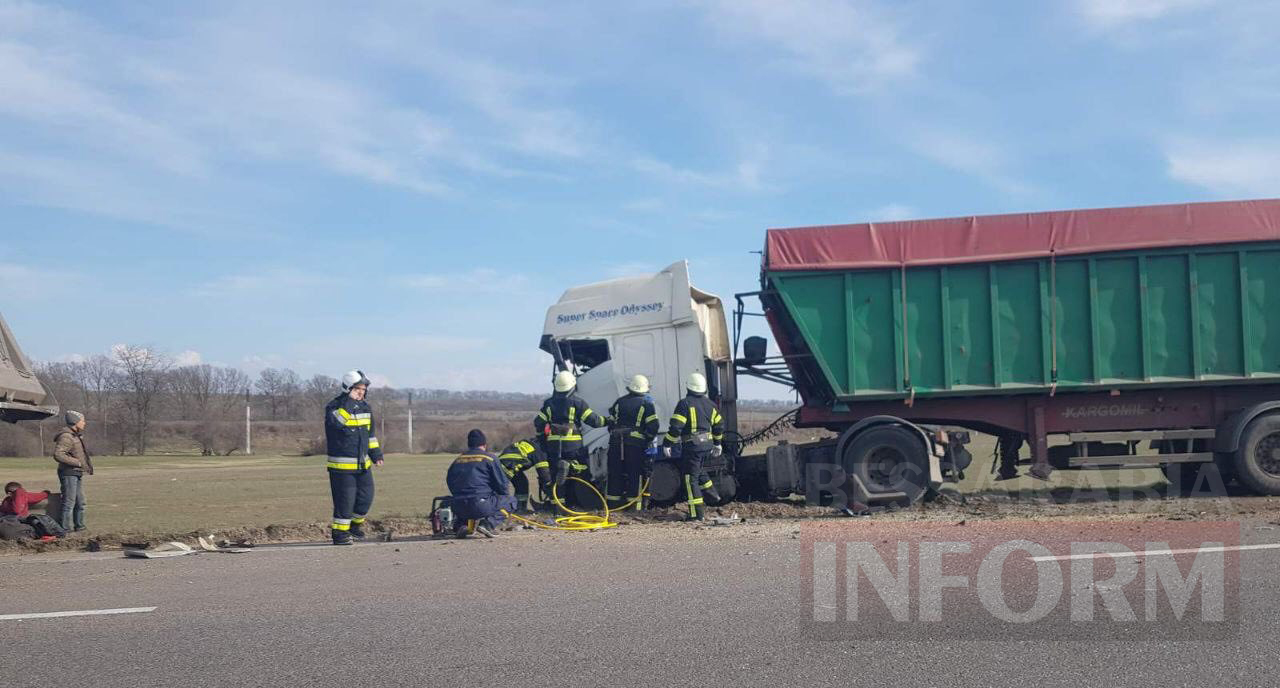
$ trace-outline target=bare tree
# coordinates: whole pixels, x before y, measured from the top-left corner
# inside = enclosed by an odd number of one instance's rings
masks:
[[[146,347],[127,345],[120,345],[113,350],[114,357],[121,374],[120,380],[124,403],[128,409],[132,428],[136,438],[136,447],[138,454],[144,454],[147,446],[147,435],[152,416],[153,407],[158,395],[163,391],[168,380],[167,372],[172,364],[171,359],[162,353]]]
[[[215,367],[205,364],[178,368],[171,372],[171,385],[175,399],[182,411],[184,419],[195,421],[194,438],[199,443],[202,455],[208,456],[229,451],[238,444],[238,433],[231,423],[231,415],[237,407],[241,396],[250,386],[249,377],[240,371],[232,368]]]
[[[112,358],[102,354],[97,354],[87,359],[78,366],[79,381],[85,397],[86,411],[99,421],[104,422],[108,419],[112,390],[120,387],[119,377],[121,372]]]
[[[318,417],[322,408],[341,391],[341,382],[337,379],[330,376],[316,374],[302,385],[302,403],[305,407],[304,415]]]
[[[81,385],[76,363],[60,362],[36,363],[35,372],[41,381],[55,396],[63,408],[78,408],[82,406],[85,398],[85,391]]]
[[[287,416],[291,407],[293,397],[297,395],[301,388],[301,382],[299,376],[291,369],[266,368],[260,374],[255,386],[259,393],[266,398],[270,407],[272,420],[280,420],[280,410],[285,410]]]

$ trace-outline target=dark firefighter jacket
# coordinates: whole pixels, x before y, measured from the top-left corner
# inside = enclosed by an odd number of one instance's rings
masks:
[[[534,420],[534,426],[538,435],[546,438],[545,446],[548,457],[553,460],[575,460],[583,447],[582,427],[587,426],[595,428],[605,427],[606,419],[593,411],[584,400],[572,393],[557,393],[543,402],[542,408]]]
[[[660,424],[655,405],[649,395],[632,392],[618,399],[610,410],[611,425],[614,432],[622,435],[627,444],[648,446],[660,433]]]
[[[549,470],[549,463],[541,449],[533,442],[526,440],[518,440],[499,455],[499,459],[501,466],[508,477],[512,478],[531,467],[537,470],[538,474],[542,476],[544,471]]]
[[[353,472],[367,469],[376,461],[383,460],[383,455],[379,442],[374,433],[374,421],[370,406],[364,401],[355,401],[348,394],[344,393],[331,401],[325,408],[325,425],[328,459],[327,468],[332,471]]]
[[[678,402],[672,414],[664,441],[664,446],[682,445],[682,451],[706,451],[721,444],[723,437],[723,420],[717,407],[706,395],[690,393]]]
[[[483,497],[495,495],[504,496],[508,494],[510,484],[496,457],[489,453],[481,450],[470,450],[456,458],[448,469],[446,481],[451,494],[456,500],[460,498]]]

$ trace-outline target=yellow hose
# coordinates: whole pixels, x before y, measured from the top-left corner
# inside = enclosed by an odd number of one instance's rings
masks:
[[[604,508],[604,516],[599,516],[591,513],[575,511],[567,507],[558,497],[556,485],[552,484],[551,497],[555,505],[570,515],[554,519],[558,526],[551,526],[524,518],[518,515],[503,510],[504,515],[540,529],[574,531],[604,529],[616,527],[620,524],[609,520],[610,510],[607,500],[591,482],[572,476],[567,479],[577,481],[587,485],[600,500]],[[638,496],[618,510],[624,510],[635,504],[642,497]],[[642,495],[648,487],[647,480],[641,490]]]

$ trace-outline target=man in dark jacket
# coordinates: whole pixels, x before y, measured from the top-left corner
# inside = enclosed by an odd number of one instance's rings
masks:
[[[371,467],[383,465],[383,453],[374,431],[375,424],[371,410],[365,399],[370,382],[362,371],[354,370],[345,374],[342,381],[344,392],[330,402],[325,409],[325,425],[328,460],[327,464],[333,504],[332,540],[334,545],[352,545],[352,538],[363,539],[366,535],[363,527],[374,497],[374,484]]]
[[[628,381],[628,394],[618,399],[610,409],[609,424],[611,431],[608,453],[607,498],[613,506],[620,506],[628,500],[633,500],[635,510],[644,509],[641,491],[644,476],[648,473],[651,460],[649,453],[654,440],[660,432],[660,424],[655,405],[649,394],[649,382],[646,376],[637,374]]]
[[[516,499],[509,494],[510,484],[496,457],[487,451],[487,440],[483,432],[477,429],[468,432],[468,450],[455,459],[448,470],[446,479],[452,498],[456,538],[465,538],[473,530],[488,538],[496,537],[496,528],[505,520],[506,512],[513,512],[516,508]]]
[[[68,532],[85,530],[85,499],[83,489],[83,480],[86,475],[93,475],[94,471],[90,454],[85,445],[82,434],[86,426],[84,415],[75,411],[67,411],[64,415],[65,427],[54,436],[54,458],[58,465],[58,473],[61,489],[61,526]]]
[[[589,468],[583,442],[582,427],[600,428],[606,426],[606,419],[593,411],[586,402],[575,394],[576,377],[568,371],[561,371],[554,378],[554,394],[544,401],[540,411],[533,421],[537,435],[545,437],[544,445],[551,467],[554,471],[553,480],[556,487],[561,491],[569,475],[585,473]]]
[[[720,502],[720,497],[703,466],[705,459],[722,455],[723,420],[715,403],[707,397],[707,383],[704,375],[692,372],[687,381],[687,396],[678,402],[669,422],[668,431],[664,441],[664,454],[670,459],[673,447],[679,443],[681,449],[680,466],[687,497],[688,520],[703,520],[705,512],[703,494],[709,494],[715,502]]]
[[[527,440],[518,440],[498,455],[501,467],[513,486],[518,509],[523,512],[529,510],[530,486],[526,471],[530,468],[534,468],[537,474],[542,500],[545,502],[550,500],[550,478],[549,463],[544,452],[540,447],[538,437]]]

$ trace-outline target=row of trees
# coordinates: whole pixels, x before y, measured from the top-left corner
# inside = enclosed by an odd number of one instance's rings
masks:
[[[236,368],[208,365],[180,365],[165,353],[143,346],[117,346],[108,354],[96,355],[81,361],[38,364],[36,372],[64,408],[84,412],[93,424],[94,443],[103,450],[121,454],[154,450],[187,452],[194,449],[204,455],[230,454],[245,447],[244,418],[247,404],[255,421],[254,444],[256,450],[322,452],[321,408],[341,390],[339,379],[322,374],[304,378],[288,368],[265,368],[255,378]],[[472,423],[485,424],[507,439],[531,431],[524,422],[508,426],[508,420],[536,412],[543,395],[487,391],[457,391],[438,389],[393,389],[379,386],[370,397],[382,426],[384,446],[393,451],[439,451],[455,447]],[[37,427],[22,431],[0,433],[0,453],[32,453],[32,443],[39,447]],[[766,411],[794,406],[787,402],[744,402],[740,409]],[[408,413],[411,402],[417,422],[413,448],[408,446]]]
[[[287,368],[265,368],[254,378],[235,368],[209,365],[178,365],[170,355],[144,346],[117,346],[110,352],[79,361],[37,364],[37,374],[58,399],[62,408],[83,411],[95,425],[94,435],[114,452],[143,454],[154,445],[157,425],[163,425],[165,438],[179,433],[185,442],[188,437],[202,455],[228,454],[244,447],[244,408],[249,404],[255,421],[271,421],[296,437],[295,444],[305,448],[320,435],[320,409],[341,390],[339,379],[324,374],[305,378]],[[402,390],[379,388],[374,397],[380,416],[391,414],[402,421],[411,398],[418,412],[449,414],[449,409],[486,410],[498,411],[536,407],[540,396],[498,392],[461,392],[433,389]]]

